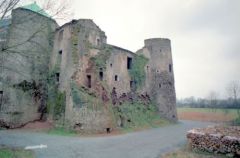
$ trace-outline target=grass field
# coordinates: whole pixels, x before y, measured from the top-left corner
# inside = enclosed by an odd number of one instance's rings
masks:
[[[186,120],[204,121],[222,122],[226,122],[231,121],[237,118],[238,117],[237,110],[238,109],[220,109],[202,108],[177,108],[178,114],[179,119]]]
[[[35,158],[35,154],[32,151],[20,149],[14,149],[3,147],[1,148],[0,146],[0,158]]]

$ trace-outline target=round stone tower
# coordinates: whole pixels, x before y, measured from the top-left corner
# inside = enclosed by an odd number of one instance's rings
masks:
[[[176,102],[175,86],[174,81],[173,65],[171,49],[171,42],[169,39],[157,38],[152,38],[154,39],[149,39],[145,40],[145,45],[142,51],[143,54],[148,58],[149,58],[149,61],[146,67],[146,78],[145,89],[150,95],[153,100],[157,106],[160,114],[162,116],[173,121],[177,121]]]

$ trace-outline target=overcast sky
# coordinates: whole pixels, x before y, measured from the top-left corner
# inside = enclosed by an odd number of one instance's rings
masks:
[[[108,43],[123,47],[134,52],[144,46],[143,39],[158,37],[171,39],[172,45],[172,50],[174,65],[177,98],[192,96],[201,97],[207,97],[210,91],[214,91],[218,92],[220,97],[226,97],[225,90],[228,83],[233,80],[240,80],[240,0],[74,0],[72,4],[75,19],[84,18],[93,19],[100,28],[105,31],[108,38]]]

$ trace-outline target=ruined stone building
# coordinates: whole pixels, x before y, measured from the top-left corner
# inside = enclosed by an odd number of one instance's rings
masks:
[[[171,44],[169,39],[155,38],[145,40],[143,48],[134,53],[130,51],[107,43],[107,37],[103,31],[90,19],[83,19],[75,20],[60,26],[44,12],[34,3],[30,5],[13,10],[11,19],[7,24],[7,35],[1,36],[3,50],[7,48],[7,51],[2,51],[2,64],[7,69],[2,69],[0,93],[1,97],[0,114],[0,124],[7,127],[12,126],[18,126],[37,119],[42,118],[47,105],[55,102],[59,95],[55,95],[51,98],[52,93],[57,89],[63,98],[64,102],[63,118],[65,123],[71,127],[81,129],[102,131],[121,124],[123,117],[121,116],[114,121],[110,107],[117,107],[126,102],[137,103],[140,101],[146,104],[150,103],[157,107],[157,113],[163,117],[173,121],[177,121],[173,66],[171,50]],[[49,111],[53,110],[50,106]]]

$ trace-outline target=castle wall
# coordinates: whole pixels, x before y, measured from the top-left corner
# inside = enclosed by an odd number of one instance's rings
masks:
[[[88,88],[87,76],[91,75],[91,88],[88,89],[92,93],[96,93],[100,95],[102,93],[99,91],[94,91],[102,88],[99,85],[99,77],[96,68],[94,68],[91,61],[91,57],[96,56],[102,50],[105,45],[106,41],[106,37],[104,32],[99,29],[91,20],[86,19],[78,20],[79,21],[74,20],[66,24],[57,30],[55,34],[55,41],[53,55],[51,61],[51,69],[56,73],[60,73],[59,82],[59,90],[66,93],[66,98],[65,119],[68,125],[72,128],[79,130],[89,131],[94,132],[105,132],[106,128],[110,128],[112,126],[112,122],[111,117],[108,110],[100,105],[93,103],[87,106],[82,103],[77,104],[73,102],[76,89],[80,89],[83,87]],[[79,94],[79,98],[84,99]]]
[[[40,114],[38,111],[41,105],[45,105],[46,99],[40,96],[40,94],[35,91],[40,91],[44,90],[44,86],[40,85],[41,82],[47,78],[49,58],[52,50],[52,44],[53,42],[51,36],[57,26],[56,22],[48,18],[28,10],[19,8],[12,11],[12,21],[9,29],[7,43],[5,48],[8,49],[3,51],[4,63],[4,69],[1,75],[3,88],[3,102],[0,111],[0,122],[4,122],[5,125],[12,127],[16,127],[26,123],[40,118]],[[25,88],[27,83],[27,89]]]
[[[127,58],[134,58],[134,54],[133,53],[123,49],[112,46],[111,56],[110,57],[107,62],[107,66],[106,73],[105,77],[111,91],[115,86],[118,96],[124,93],[126,93],[130,92],[130,83],[131,79],[128,71],[130,70],[127,67]]]
[[[142,49],[137,52],[139,54],[143,54],[145,57],[149,58],[149,61],[145,68],[146,73],[146,77],[144,91],[146,91],[153,99],[156,102],[160,115],[165,117],[171,120],[175,121],[177,120],[176,103],[175,85],[174,80],[173,66],[171,50],[171,45],[170,40],[166,39],[163,39],[157,38],[155,39],[151,39],[145,40],[145,45]]]

